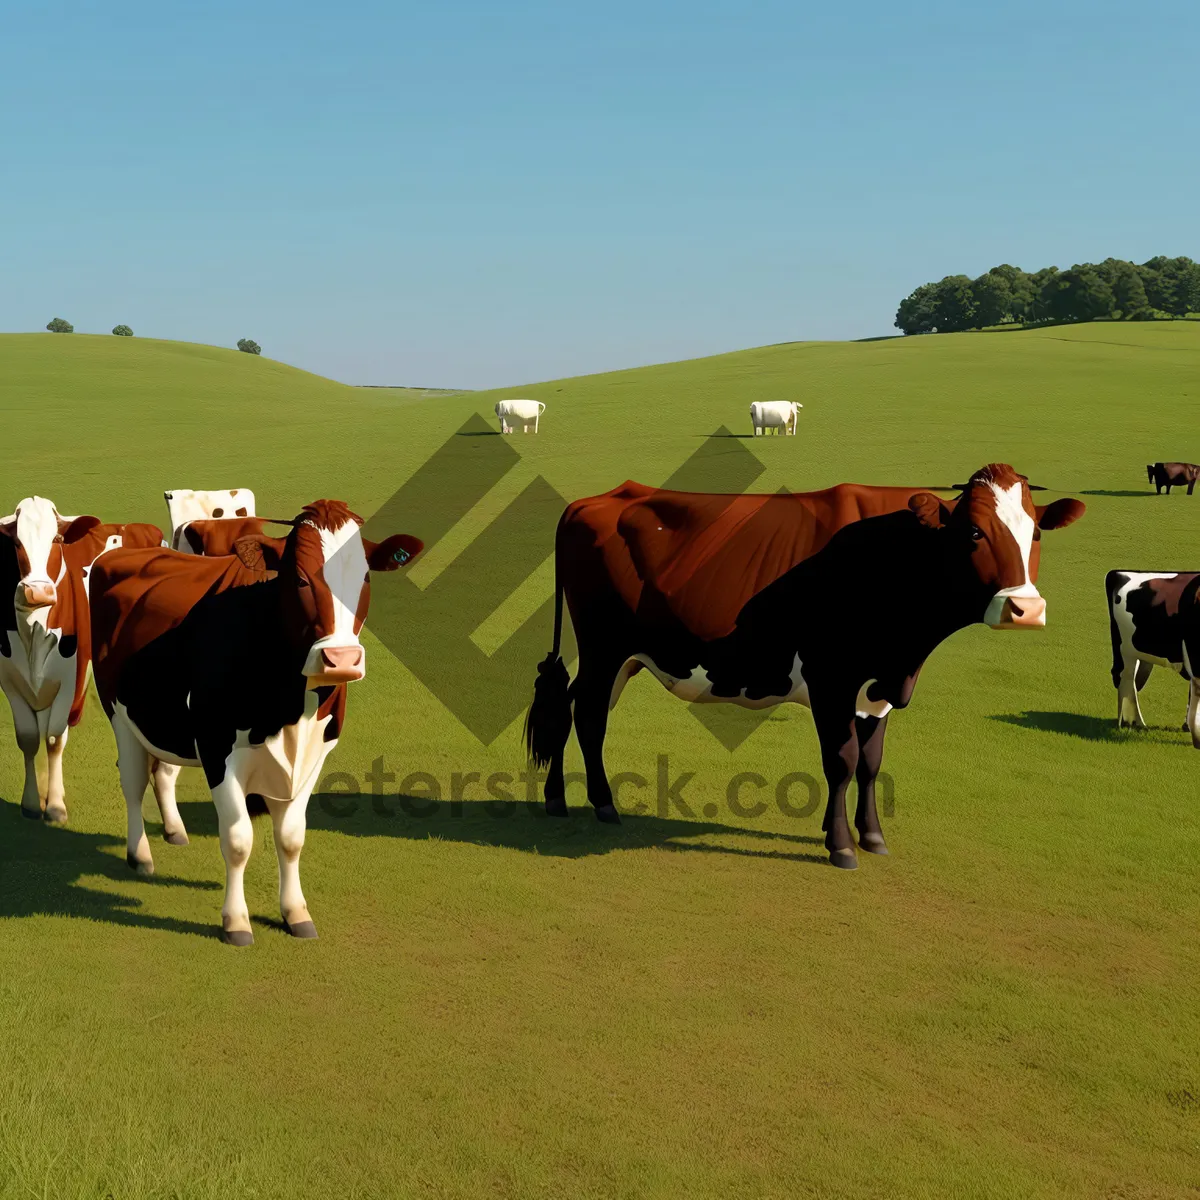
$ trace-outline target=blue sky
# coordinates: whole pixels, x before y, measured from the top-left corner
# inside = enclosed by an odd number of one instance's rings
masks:
[[[1095,0],[811,4],[772,0],[551,2],[329,3],[60,3],[52,7],[12,0],[0,25],[0,330],[39,330],[56,314],[93,333],[127,322],[140,335],[224,344],[252,336],[269,356],[352,383],[480,387],[518,383],[791,340],[890,334],[897,301],[921,281],[1007,262],[1027,267],[1160,253],[1200,255],[1195,87],[1200,7],[1194,0],[1132,4]]]

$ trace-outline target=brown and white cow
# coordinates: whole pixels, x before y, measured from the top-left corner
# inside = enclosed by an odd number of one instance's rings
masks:
[[[573,722],[583,752],[589,799],[603,822],[620,822],[602,759],[608,715],[629,678],[645,667],[674,695],[693,702],[728,702],[759,709],[789,700],[812,708],[830,795],[823,826],[831,861],[842,868],[856,866],[855,846],[846,820],[845,795],[851,777],[860,785],[856,824],[862,849],[887,853],[873,798],[889,711],[908,706],[924,659],[952,632],[978,621],[999,629],[1041,627],[1045,622],[1045,602],[1036,589],[1041,531],[1069,525],[1085,511],[1074,498],[1035,508],[1025,478],[1006,465],[993,464],[975,473],[954,503],[917,490],[898,504],[905,489],[836,488],[808,495],[735,497],[666,492],[634,484],[568,506],[556,531],[556,619],[553,649],[541,664],[526,728],[526,744],[534,761],[549,768],[545,790],[547,812],[566,815],[562,753]],[[564,594],[579,648],[578,674],[572,683],[559,653]],[[874,517],[870,509],[893,507]]]
[[[1161,494],[1164,488],[1169,496],[1171,486],[1187,486],[1187,495],[1192,495],[1197,480],[1200,476],[1200,465],[1177,462],[1147,464],[1148,481],[1156,486],[1156,494]]]
[[[363,541],[360,519],[339,501],[321,500],[304,507],[284,539],[251,532],[237,543],[234,556],[209,558],[164,549],[113,552],[95,565],[92,580],[92,630],[97,691],[114,730],[128,819],[128,863],[141,874],[153,873],[153,862],[142,821],[141,803],[152,761],[203,767],[216,808],[227,877],[221,936],[232,945],[253,942],[242,877],[253,843],[250,812],[270,812],[279,862],[281,912],[288,931],[299,938],[317,936],[300,885],[298,861],[304,840],[307,802],[343,724],[347,684],[365,677],[365,652],[358,635],[369,611],[369,571],[396,570],[421,551],[420,540],[397,534],[379,544]]]
[[[90,667],[91,638],[88,611],[88,574],[97,557],[116,547],[158,545],[163,535],[156,526],[141,524],[102,524],[96,516],[63,517],[50,500],[36,496],[22,499],[13,514],[0,520],[0,684],[11,706],[17,743],[25,759],[25,780],[20,809],[25,816],[61,824],[68,820],[63,779],[63,755],[70,731],[81,719]],[[36,752],[44,742],[47,753],[47,788],[45,798],[40,795],[35,766]]]

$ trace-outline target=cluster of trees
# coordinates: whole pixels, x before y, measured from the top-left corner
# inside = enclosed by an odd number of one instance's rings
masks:
[[[894,324],[906,334],[953,332],[1011,324],[1029,325],[1089,321],[1099,319],[1140,320],[1183,317],[1200,311],[1200,265],[1187,258],[1158,256],[1141,265],[1111,258],[1097,264],[1078,264],[1063,272],[1052,266],[1031,274],[1004,263],[973,280],[965,275],[949,276],[936,283],[923,284],[900,303]]]
[[[71,323],[60,317],[55,317],[47,324],[46,329],[53,333],[74,333],[74,327]],[[237,343],[237,348],[241,351],[256,355],[261,355],[261,347],[253,340],[242,338]],[[112,335],[130,337],[134,336],[133,331],[128,325],[120,324],[112,328]]]

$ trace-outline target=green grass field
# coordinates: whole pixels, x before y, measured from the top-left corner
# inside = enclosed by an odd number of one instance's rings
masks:
[[[0,336],[0,398],[9,432],[0,508],[34,492],[107,520],[165,520],[164,488],[251,486],[263,513],[286,516],[317,496],[338,496],[369,516],[476,412],[487,417],[500,394],[546,400],[540,435],[505,439],[523,458],[412,572],[423,587],[539,474],[567,498],[670,477],[702,446],[717,460],[751,450],[765,466],[755,490],[819,488],[839,481],[951,485],[988,461],[1007,461],[1050,490],[1086,500],[1085,519],[1044,539],[1040,587],[1050,606],[1043,634],[963,630],[931,657],[909,710],[893,718],[884,768],[895,780],[894,815],[882,819],[892,854],[844,874],[824,862],[820,815],[738,818],[725,801],[733,774],[820,773],[808,711],[780,708],[732,753],[644,673],[631,683],[609,726],[608,767],[650,779],[650,813],[601,827],[573,785],[571,821],[552,823],[524,805],[500,819],[474,783],[451,805],[452,774],[522,770],[519,716],[486,747],[368,634],[369,677],[352,689],[347,730],[327,768],[363,778],[376,757],[399,776],[426,771],[448,797],[431,816],[411,815],[363,794],[345,818],[314,802],[302,871],[320,942],[297,943],[276,929],[276,869],[269,824],[259,821],[246,884],[258,941],[239,953],[216,940],[224,872],[201,773],[185,772],[180,794],[192,845],[167,847],[147,800],[158,876],[145,882],[128,874],[113,739],[95,697],[65,756],[71,825],[59,830],[20,819],[21,758],[6,730],[0,742],[0,1197],[1096,1196],[1131,1200],[1200,1194],[1200,803],[1200,758],[1181,731],[1186,685],[1158,671],[1142,697],[1150,732],[1118,734],[1103,583],[1108,568],[1200,568],[1200,497],[1152,495],[1143,464],[1158,459],[1200,460],[1200,326],[1175,322],[836,344],[803,343],[509,390],[444,397],[342,386],[267,360],[202,346],[108,337]],[[752,399],[802,400],[799,437],[704,442],[721,425],[745,434]],[[658,755],[666,754],[694,817],[655,810]],[[513,601],[515,623],[550,593],[545,569]],[[456,441],[465,470],[499,440]]]

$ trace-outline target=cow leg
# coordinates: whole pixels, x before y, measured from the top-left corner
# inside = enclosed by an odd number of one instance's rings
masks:
[[[163,839],[170,844],[180,846],[189,844],[189,840],[186,829],[178,809],[175,794],[176,783],[182,768],[176,765],[159,760],[155,760],[152,767],[151,779],[156,800],[163,823]]]
[[[48,735],[46,739],[47,757],[47,792],[44,819],[50,823],[62,825],[68,822],[63,775],[63,756],[70,730],[64,729],[61,733]]]
[[[308,910],[300,883],[299,862],[305,839],[308,795],[288,801],[265,799],[272,821],[279,870],[279,895],[281,916],[288,932],[297,938],[317,938],[317,932]]]
[[[1126,651],[1118,682],[1118,728],[1126,724],[1143,730],[1146,726],[1140,710],[1138,695],[1137,679],[1139,672],[1139,661],[1136,656]]]
[[[246,804],[245,791],[227,763],[224,780],[211,790],[218,817],[221,850],[226,866],[226,893],[222,911],[222,940],[228,945],[247,946],[254,943],[244,891],[244,871],[253,847],[253,830]]]
[[[1195,484],[1195,479],[1189,481],[1187,488],[1187,496],[1192,496]]]
[[[609,705],[616,672],[586,672],[582,666],[573,686],[575,729],[585,764],[588,799],[593,805],[598,819],[604,823],[620,824],[620,816],[615,807],[603,760],[603,744],[606,733]]]
[[[127,809],[127,864],[141,875],[154,874],[154,865],[143,821],[142,804],[145,791],[149,781],[151,757],[129,726],[119,710],[111,719],[118,750],[118,768],[121,786]]]
[[[871,853],[886,855],[888,852],[877,814],[875,791],[875,781],[882,762],[887,721],[885,716],[881,718],[871,717],[856,717],[856,728],[859,754],[855,773],[858,794],[855,821],[860,848]]]
[[[13,717],[16,740],[24,758],[25,776],[21,802],[22,815],[35,819],[42,819],[42,804],[36,771],[36,756],[41,737],[36,713],[18,696],[9,694],[9,701]]]
[[[848,784],[856,772],[859,755],[859,743],[852,699],[848,706],[836,705],[829,707],[813,703],[813,716],[820,742],[823,768],[826,777],[829,795],[823,828],[826,832],[825,845],[833,865],[845,869],[854,869],[857,865],[855,847],[847,820],[845,801]]]

